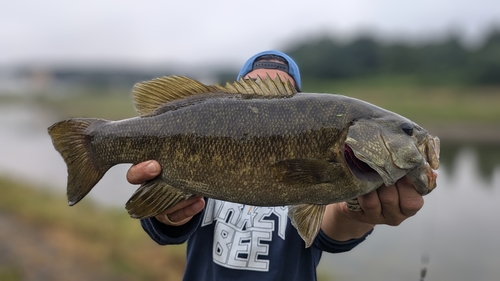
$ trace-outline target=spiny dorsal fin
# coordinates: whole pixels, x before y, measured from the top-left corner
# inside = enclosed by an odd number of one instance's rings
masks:
[[[152,114],[157,109],[166,103],[176,100],[181,99],[185,97],[203,93],[208,93],[212,91],[214,87],[209,87],[195,80],[181,76],[170,76],[157,78],[152,80],[138,83],[135,85],[133,90],[134,104],[137,111],[141,116]]]
[[[249,79],[228,83],[224,86],[216,85],[205,85],[191,78],[180,76],[169,76],[157,78],[152,80],[138,83],[135,85],[133,90],[134,104],[137,112],[142,116],[154,114],[156,110],[168,103],[198,94],[211,93],[234,94],[238,94],[249,97],[266,97],[270,98],[285,97],[291,97],[297,92],[291,82],[287,80],[284,83],[278,75],[273,81],[268,75],[264,80],[259,77],[255,80]]]

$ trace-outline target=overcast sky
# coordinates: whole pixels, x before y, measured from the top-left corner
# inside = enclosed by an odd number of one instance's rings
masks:
[[[267,0],[247,1],[235,0],[189,1],[118,0],[24,1],[0,0],[0,65],[35,63],[75,63],[126,64],[147,66],[168,63],[186,65],[206,64],[223,61],[230,65],[240,65],[254,53],[267,49],[282,49],[298,41],[321,34],[331,34],[338,37],[349,38],[362,31],[372,31],[384,38],[405,38],[412,41],[424,37],[438,37],[454,29],[460,30],[469,42],[480,40],[487,29],[495,24],[500,27],[500,0],[347,0],[343,1],[323,0],[305,0],[301,1],[287,0]]]

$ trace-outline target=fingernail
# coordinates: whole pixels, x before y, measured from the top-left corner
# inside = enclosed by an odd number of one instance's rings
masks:
[[[157,165],[155,165],[155,163],[151,161],[146,167],[147,168],[145,168],[148,173],[155,174],[157,173]]]

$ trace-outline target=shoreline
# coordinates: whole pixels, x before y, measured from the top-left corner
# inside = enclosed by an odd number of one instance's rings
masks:
[[[485,124],[477,123],[479,124],[469,123],[441,123],[443,124],[426,125],[422,126],[433,135],[438,136],[442,142],[468,143],[485,144],[500,144],[500,124]]]

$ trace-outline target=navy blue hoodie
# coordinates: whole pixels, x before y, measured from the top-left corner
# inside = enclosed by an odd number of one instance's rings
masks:
[[[153,218],[141,220],[141,224],[150,237],[160,245],[177,244],[187,242],[187,263],[183,280],[246,280],[250,281],[277,280],[299,281],[308,280],[316,280],[316,268],[319,262],[323,251],[337,253],[349,251],[363,241],[371,231],[361,238],[342,242],[332,240],[321,230],[310,248],[306,248],[296,229],[292,226],[287,214],[287,207],[258,207],[216,200],[208,199],[204,210],[195,216],[186,224],[182,226],[168,226]]]

